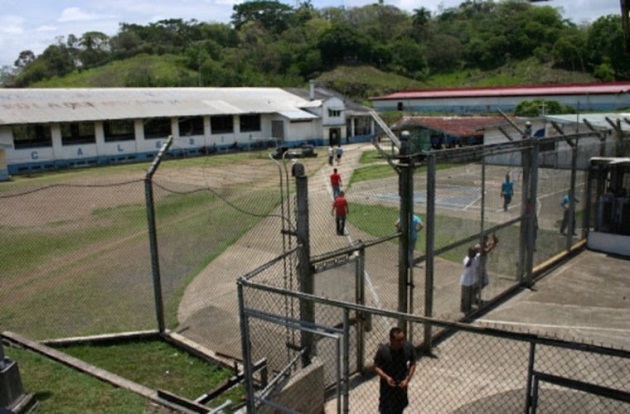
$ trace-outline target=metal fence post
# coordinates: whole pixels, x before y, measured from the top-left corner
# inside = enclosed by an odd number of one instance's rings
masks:
[[[150,249],[154,288],[154,295],[158,328],[159,332],[165,332],[164,310],[162,291],[157,234],[155,218],[155,209],[153,193],[152,179],[160,164],[164,155],[172,143],[173,137],[169,136],[167,140],[159,151],[148,170],[145,177],[145,198],[147,214]]]
[[[526,201],[526,206],[530,207],[525,211],[528,215],[526,223],[526,237],[527,243],[525,243],[525,281],[528,286],[532,285],[534,263],[533,256],[536,248],[537,236],[537,218],[536,203],[537,197],[538,175],[539,142],[533,137],[532,142],[530,162],[527,168],[531,168],[530,174],[530,183]]]
[[[521,216],[526,215],[527,206],[527,202],[531,197],[531,174],[532,170],[531,166],[532,156],[530,149],[524,146],[521,151],[521,165],[522,173],[521,186],[522,190],[521,207]],[[520,283],[526,278],[526,274],[528,274],[527,260],[528,226],[527,221],[521,222],[520,231],[520,241],[517,277]]]
[[[426,242],[425,285],[425,317],[431,317],[433,308],[433,290],[434,268],[435,232],[435,224],[434,220],[435,214],[436,184],[436,155],[430,154],[427,160],[427,170],[426,223],[426,230],[425,232]],[[424,326],[424,350],[427,354],[431,354],[432,344],[432,325],[427,323]]]
[[[251,358],[251,349],[249,340],[250,336],[249,329],[249,321],[245,311],[243,285],[237,281],[237,288],[241,333],[241,342],[243,358],[244,380],[247,397],[246,402],[248,413],[255,413],[255,394],[253,382],[253,366]]]
[[[310,262],[310,242],[309,221],[308,198],[308,179],[304,172],[304,168],[296,169],[297,223],[297,237],[300,247],[298,251],[298,259],[299,257],[298,269],[300,284],[300,291],[309,294],[314,294],[314,284]],[[313,343],[313,333],[303,331],[301,334],[301,348],[305,350],[302,360],[304,366],[309,365],[314,352]],[[304,322],[309,324],[314,323],[314,305],[312,301],[300,298],[300,319]]]
[[[362,312],[358,315],[357,334],[357,347],[356,351],[357,369],[359,372],[363,372],[364,368],[365,342],[365,332],[368,328],[369,324],[366,319],[371,316],[364,312]],[[360,305],[365,305],[365,246],[362,244],[357,252],[358,256],[356,259],[356,302]]]
[[[409,259],[409,248],[410,242],[409,237],[410,227],[412,224],[412,217],[413,211],[410,207],[413,200],[409,190],[411,178],[412,170],[409,164],[409,159],[407,156],[400,164],[399,188],[400,202],[400,228],[401,236],[399,246],[399,261],[398,284],[398,311],[402,313],[407,313],[409,309],[408,296],[409,270],[410,266]],[[399,319],[398,324],[401,329],[408,333],[405,319]]]
[[[343,349],[343,413],[346,414],[350,412],[349,407],[350,381],[349,383],[350,373],[350,364],[349,360],[350,348],[350,322],[349,309],[344,308],[343,313],[343,337],[342,341]]]
[[[576,193],[575,195],[576,187],[577,166],[578,150],[578,139],[576,136],[575,140],[571,146],[571,172],[569,196],[569,211],[567,227],[567,250],[570,250],[572,243],[572,238],[575,231],[575,223]]]

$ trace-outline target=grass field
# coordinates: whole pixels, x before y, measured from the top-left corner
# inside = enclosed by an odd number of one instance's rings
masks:
[[[61,351],[98,367],[155,390],[165,390],[183,397],[194,399],[213,389],[233,374],[231,371],[205,362],[161,341],[137,341],[115,345],[99,346],[83,345],[59,348]],[[5,346],[6,355],[18,364],[25,393],[33,393],[39,404],[36,412],[55,414],[82,413],[101,413],[105,414],[132,413],[150,413],[155,414],[172,413],[172,410],[151,402],[132,392],[119,388],[28,350]],[[236,406],[242,401],[243,387],[235,387],[209,405],[215,407],[230,399]]]

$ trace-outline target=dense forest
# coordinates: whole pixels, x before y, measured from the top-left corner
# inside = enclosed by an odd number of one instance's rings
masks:
[[[118,32],[111,37],[101,32],[86,32],[79,36],[72,34],[59,38],[38,56],[28,49],[20,53],[13,68],[3,68],[2,82],[5,87],[28,87],[44,80],[58,78],[142,56],[172,57],[178,69],[167,76],[156,77],[147,71],[137,70],[127,76],[119,86],[303,86],[306,82],[340,66],[369,66],[383,72],[425,82],[435,75],[461,71],[488,71],[516,61],[532,59],[555,68],[586,73],[601,81],[630,79],[630,57],[626,54],[620,15],[605,16],[590,24],[579,25],[566,19],[551,6],[534,6],[523,0],[492,1],[466,0],[456,7],[444,9],[434,16],[422,6],[410,13],[385,4],[380,0],[375,4],[354,8],[334,7],[315,9],[308,0],[294,8],[274,0],[254,0],[234,5],[230,23],[219,23],[168,19],[145,25],[121,23]]]

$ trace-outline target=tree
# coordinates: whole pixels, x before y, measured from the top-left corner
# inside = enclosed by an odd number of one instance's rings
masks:
[[[105,33],[95,31],[91,31],[83,34],[78,43],[80,50],[78,54],[79,59],[84,67],[92,67],[101,64],[108,59],[110,51],[109,38]]]
[[[18,68],[22,68],[28,65],[34,61],[36,57],[34,53],[30,50],[23,50],[25,51],[21,51],[17,59],[14,63],[14,66]]]
[[[544,109],[544,114],[559,114],[574,113],[575,109],[567,105],[563,105],[557,101],[541,99],[536,99],[531,101],[525,100],[519,102],[515,108],[514,113],[515,116],[530,117],[537,117],[542,115]]]
[[[425,27],[429,22],[431,18],[431,12],[424,7],[413,10],[413,26],[421,29]]]
[[[393,62],[396,66],[402,69],[399,73],[402,75],[409,76],[414,78],[426,71],[428,65],[423,48],[417,43],[410,39],[401,39],[393,43],[391,50],[393,51]]]
[[[366,41],[355,29],[347,25],[334,25],[329,29],[323,33],[319,40],[318,45],[323,60],[326,67],[333,67],[339,64],[358,63],[362,57],[366,56]]]
[[[0,86],[5,87],[10,87],[14,86],[16,71],[15,67],[12,67],[4,64],[0,70]]]
[[[586,38],[580,32],[570,35],[564,36],[557,40],[553,46],[552,52],[555,65],[572,70],[585,70],[584,64],[586,56]]]
[[[462,45],[459,39],[453,36],[446,34],[439,34],[431,38],[430,46],[426,50],[426,57],[429,67],[434,72],[447,72],[460,67],[463,50]]]
[[[587,46],[587,51],[589,58],[589,63],[594,69],[604,63],[609,63],[614,71],[616,78],[626,78],[630,77],[630,58],[625,50],[625,41],[620,17],[615,15],[601,17],[592,24],[588,31]]]
[[[142,28],[137,25],[131,25],[122,23],[120,26],[119,32],[109,40],[112,54],[119,59],[123,59],[131,57],[143,51],[143,46],[145,43],[142,37]]]
[[[273,33],[278,34],[290,27],[290,22],[294,12],[293,8],[274,0],[256,0],[234,5],[231,21],[237,31],[245,24],[249,22],[258,22],[267,30]]]

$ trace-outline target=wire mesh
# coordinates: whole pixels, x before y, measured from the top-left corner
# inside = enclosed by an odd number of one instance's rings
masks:
[[[155,313],[148,246],[143,185],[143,171],[138,166],[123,174],[113,171],[105,177],[91,170],[78,174],[57,175],[3,185],[0,206],[2,249],[0,249],[2,276],[0,283],[0,303],[3,310],[2,327],[36,339],[41,339],[149,329],[155,326]]]
[[[379,405],[379,378],[374,375],[373,366],[377,349],[388,342],[389,330],[404,320],[408,323],[407,339],[416,344],[420,342],[424,330],[428,327],[446,329],[451,333],[431,350],[431,354],[420,354],[415,373],[408,389],[409,405],[406,412],[426,413],[523,412],[528,406],[528,374],[531,362],[535,371],[564,377],[587,384],[587,388],[579,398],[585,407],[591,407],[598,412],[608,408],[612,412],[621,412],[628,407],[622,401],[630,395],[630,374],[628,370],[630,355],[627,351],[611,351],[602,348],[502,330],[489,331],[455,324],[444,320],[420,321],[412,315],[402,315],[372,307],[357,309],[356,304],[333,301],[326,298],[307,298],[294,292],[293,298],[312,302],[320,314],[316,325],[320,331],[336,330],[338,336],[345,330],[337,322],[336,314],[343,312],[369,314],[370,324],[363,336],[363,344],[357,342],[357,330],[348,330],[349,354],[340,353],[336,343],[319,340],[316,347],[317,362],[323,365],[324,388],[328,389],[325,412],[334,412],[347,405],[349,412],[375,412]],[[263,326],[251,316],[248,321],[251,334],[253,356],[257,359],[281,355],[282,342],[277,330],[286,320],[278,318],[276,327]],[[575,391],[541,382],[538,386],[538,412],[571,412],[576,402],[570,398]],[[274,302],[274,296],[283,297],[282,291],[272,292],[262,285],[248,282],[245,289],[249,298],[246,302],[258,309]],[[603,398],[593,391],[587,391],[589,387],[610,387],[620,394],[618,399]],[[348,377],[344,374],[334,381],[340,359],[350,359]],[[300,348],[294,344],[284,347],[287,353],[281,365],[289,363]],[[363,354],[363,370],[357,371],[352,361]],[[346,384],[350,385],[350,392],[340,398],[338,392]],[[299,400],[290,391],[283,401]],[[274,331],[275,335],[261,334],[261,330]],[[300,370],[295,370],[281,375],[292,376]],[[271,341],[271,345],[258,346],[266,341]],[[347,322],[355,327],[351,317]]]

